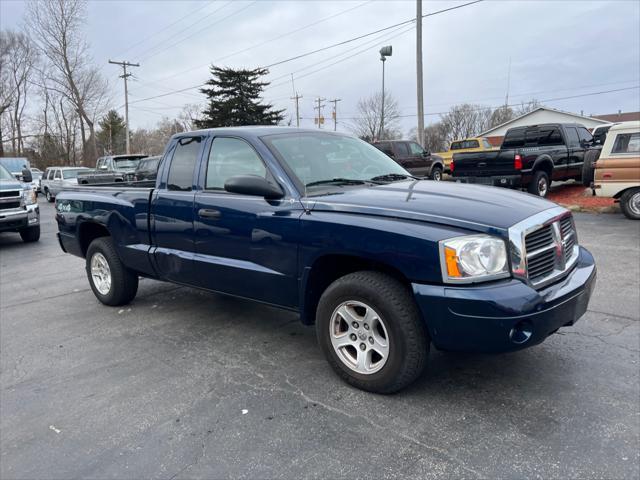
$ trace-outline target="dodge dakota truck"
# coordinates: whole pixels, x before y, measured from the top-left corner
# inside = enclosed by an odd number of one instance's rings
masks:
[[[591,182],[592,166],[601,147],[593,146],[591,133],[583,126],[578,124],[541,124],[509,129],[499,150],[495,151],[468,153],[454,153],[450,168],[452,175],[456,181],[514,188],[522,188],[533,194],[543,197],[547,196],[552,181],[562,181],[570,179],[582,180],[583,176],[588,177],[587,185]]]
[[[416,179],[381,151],[361,140],[341,134],[283,127],[243,127],[202,130],[174,135],[167,146],[155,182],[73,187],[55,198],[59,241],[63,251],[84,258],[89,285],[100,302],[114,307],[134,300],[141,276],[241,297],[299,312],[303,324],[315,324],[319,345],[332,368],[346,381],[365,390],[387,393],[399,390],[417,378],[426,366],[430,344],[441,350],[507,352],[538,344],[560,328],[570,326],[585,313],[595,283],[596,267],[592,255],[580,245],[571,212],[541,198],[509,190]]]

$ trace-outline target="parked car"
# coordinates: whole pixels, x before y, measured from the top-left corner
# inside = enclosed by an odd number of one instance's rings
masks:
[[[623,213],[630,219],[640,220],[640,121],[635,121],[618,123],[611,127],[608,133],[599,158],[596,163],[593,190],[594,194],[599,196],[612,197],[619,202]]]
[[[435,153],[443,159],[444,169],[445,173],[450,173],[450,166],[454,153],[463,153],[496,150],[499,148],[492,146],[487,138],[483,137],[473,137],[460,140],[456,140],[452,142],[448,150],[444,152],[439,152]]]
[[[139,275],[245,298],[300,312],[303,324],[315,324],[320,347],[339,376],[361,389],[389,393],[410,384],[425,369],[430,343],[443,350],[501,352],[517,350],[540,343],[559,328],[571,325],[585,313],[595,283],[596,269],[592,255],[579,245],[571,212],[546,200],[507,190],[416,179],[386,155],[365,142],[343,134],[282,127],[243,127],[180,133],[171,138],[153,189],[133,185],[81,186],[62,192],[56,200],[59,243],[65,252],[85,258],[88,281],[99,302],[113,306],[126,304],[136,296]]]
[[[80,174],[78,178],[78,184],[85,184],[110,183],[134,180],[135,171],[141,159],[146,158],[148,155],[117,155],[113,156],[106,156],[98,158],[96,165],[96,170],[88,169]]]
[[[160,156],[151,156],[141,160],[136,168],[134,175],[134,181],[156,180],[158,169],[160,161],[162,157]]]
[[[30,169],[32,176],[32,181],[31,183],[32,187],[36,193],[40,193],[41,191],[41,180],[43,173],[40,169],[34,167],[30,168]]]
[[[90,169],[83,167],[48,167],[43,174],[41,181],[41,188],[48,202],[53,202],[56,196],[64,189],[78,185],[78,181],[77,178],[80,173]]]
[[[454,154],[451,169],[454,179],[459,182],[527,189],[529,193],[544,197],[548,194],[551,182],[572,179],[580,180],[589,176],[588,172],[583,176],[583,169],[594,161],[601,147],[592,145],[592,136],[584,126],[577,124],[561,124],[557,123],[518,127],[508,130],[499,151]]]
[[[412,141],[396,140],[373,142],[374,146],[386,154],[413,175],[420,177],[427,177],[437,181],[442,180],[442,174],[444,170],[444,164],[442,158],[426,150],[417,143]]]
[[[611,123],[604,125],[599,125],[593,128],[592,131],[593,143],[596,144],[604,145],[606,138],[608,132],[612,126],[618,123]]]
[[[29,187],[19,180],[0,163],[0,232],[18,232],[25,243],[38,241],[40,236],[40,218],[39,209],[35,192]],[[26,180],[29,180],[28,174]]]

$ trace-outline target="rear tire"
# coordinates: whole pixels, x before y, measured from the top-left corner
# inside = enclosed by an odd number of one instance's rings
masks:
[[[441,167],[437,166],[434,166],[431,172],[430,178],[435,181],[441,181],[442,179],[442,175],[443,171]]]
[[[532,179],[527,188],[529,193],[545,198],[548,194],[550,186],[550,182],[548,174],[541,170],[537,170],[534,174]]]
[[[584,160],[582,171],[582,175],[581,179],[582,183],[585,187],[589,187],[592,183],[594,179],[594,170],[593,163],[599,158],[601,150],[589,150],[585,153]]]
[[[29,227],[19,231],[19,233],[24,243],[30,243],[38,241],[40,237],[40,227],[38,224],[37,226]]]
[[[120,306],[129,303],[136,295],[138,287],[138,275],[126,268],[118,256],[111,237],[100,237],[91,242],[87,250],[86,261],[86,271],[91,288],[99,301],[105,305],[114,306]]]
[[[621,210],[626,217],[633,220],[640,220],[640,188],[635,188],[627,191],[621,196],[620,201]]]
[[[319,344],[327,360],[336,373],[349,384],[367,391],[379,393],[392,393],[404,388],[420,376],[426,365],[429,349],[429,339],[426,327],[411,292],[397,280],[380,272],[362,271],[347,275],[333,282],[321,296],[316,315],[316,331]]]

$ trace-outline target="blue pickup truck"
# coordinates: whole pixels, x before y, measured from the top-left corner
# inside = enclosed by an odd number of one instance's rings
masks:
[[[244,127],[203,130],[175,135],[166,148],[155,183],[121,183],[111,186],[80,186],[64,191],[55,199],[60,245],[65,252],[85,258],[88,279],[95,296],[105,305],[123,305],[135,298],[139,276],[143,276],[242,297],[299,312],[303,324],[315,324],[320,348],[335,371],[349,383],[365,390],[387,393],[401,389],[418,377],[426,365],[430,344],[441,350],[507,352],[538,344],[561,327],[570,326],[584,314],[595,283],[596,269],[592,255],[580,246],[571,212],[537,196],[495,188],[416,179],[374,146],[342,134],[277,127]]]

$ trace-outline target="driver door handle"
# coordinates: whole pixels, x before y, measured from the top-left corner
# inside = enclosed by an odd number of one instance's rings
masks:
[[[219,219],[222,213],[218,210],[212,209],[198,209],[198,214],[200,217],[212,219]]]

